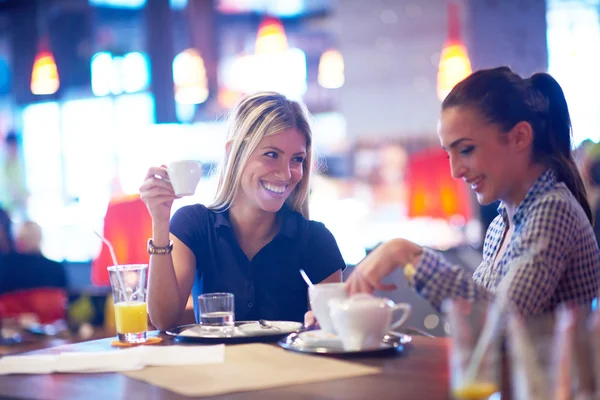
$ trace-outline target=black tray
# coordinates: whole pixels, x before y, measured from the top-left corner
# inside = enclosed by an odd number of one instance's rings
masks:
[[[356,351],[346,351],[340,346],[326,346],[306,345],[302,343],[301,333],[296,332],[288,335],[278,341],[278,345],[287,350],[308,354],[339,357],[368,357],[379,356],[396,355],[404,352],[407,345],[412,341],[412,337],[408,335],[391,332],[384,337],[379,347],[374,349],[368,349]]]
[[[164,332],[169,336],[173,337],[176,342],[189,343],[214,344],[222,343],[227,344],[232,344],[262,342],[275,342],[292,333],[302,330],[302,324],[298,322],[288,321],[268,321],[275,327],[271,328],[261,328],[257,321],[236,321],[234,333],[232,336],[218,336],[208,333],[204,336],[200,336],[204,334],[199,325],[195,324],[184,325]],[[199,336],[193,336],[181,335],[185,330],[197,327],[195,331]]]

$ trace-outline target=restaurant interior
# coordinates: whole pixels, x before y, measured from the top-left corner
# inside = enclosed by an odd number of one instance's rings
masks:
[[[12,222],[14,236],[30,220],[38,227],[40,252],[65,270],[59,317],[0,309],[2,354],[115,336],[115,326],[108,267],[114,264],[110,249],[101,239],[108,238],[120,264],[148,263],[146,244],[152,229],[146,209],[138,192],[148,168],[182,160],[200,161],[204,170],[195,194],[175,200],[171,214],[188,204],[210,204],[217,190],[219,168],[226,140],[228,111],[246,94],[270,89],[305,104],[311,113],[315,157],[310,196],[310,218],[324,223],[335,238],[347,266],[344,278],[378,245],[393,238],[404,238],[442,253],[451,261],[473,271],[480,263],[485,230],[496,215],[497,203],[481,207],[469,185],[454,179],[437,133],[441,101],[457,83],[478,69],[507,65],[524,77],[540,71],[551,73],[563,87],[571,112],[574,150],[578,152],[583,173],[592,147],[600,141],[600,104],[593,96],[600,92],[600,0],[4,0],[0,0],[0,140],[15,136],[20,169],[19,182],[0,179],[0,204]],[[418,336],[447,337],[450,333],[450,322],[409,287],[399,270],[388,278],[398,284],[396,291],[376,293],[398,303],[409,303],[413,309],[405,324]],[[189,301],[185,323],[193,323],[195,314]],[[15,184],[22,193],[19,201],[9,198]],[[52,293],[34,300],[46,304],[54,302]]]

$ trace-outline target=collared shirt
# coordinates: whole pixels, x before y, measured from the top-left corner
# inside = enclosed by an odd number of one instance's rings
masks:
[[[554,310],[559,304],[567,301],[579,304],[588,303],[597,295],[600,283],[600,253],[592,227],[583,209],[565,184],[557,181],[555,173],[548,169],[538,178],[516,210],[513,220],[514,232],[504,253],[494,267],[494,261],[499,250],[508,224],[508,215],[503,203],[498,207],[499,214],[489,226],[484,243],[483,261],[471,277],[463,268],[451,265],[431,249],[426,249],[411,283],[419,293],[439,309],[443,300],[447,298],[462,297],[472,300],[493,298],[500,281],[511,271],[512,280],[508,290],[508,296],[521,312],[527,315],[534,315]]]
[[[239,321],[260,319],[297,321],[302,322],[309,303],[307,286],[298,270],[304,269],[313,282],[320,282],[338,270],[342,270],[346,267],[333,235],[322,223],[307,220],[299,213],[284,206],[279,212],[280,232],[250,260],[241,249],[229,220],[229,211],[215,212],[199,204],[180,208],[171,219],[171,233],[184,243],[194,254],[196,259],[196,274],[192,291],[195,309],[198,310],[197,298],[201,293],[223,292],[234,293],[235,319]]]

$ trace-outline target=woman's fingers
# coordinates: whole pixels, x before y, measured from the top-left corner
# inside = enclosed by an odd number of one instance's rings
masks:
[[[346,292],[349,294],[347,295],[352,295],[356,293],[357,288],[356,287],[356,282],[355,273],[352,273],[346,282],[345,286]]]
[[[155,196],[150,199],[149,199],[152,203],[157,205],[160,204],[171,203],[174,199],[175,198],[171,195],[157,195],[159,196]]]
[[[397,289],[397,286],[394,284],[388,284],[380,283],[374,288],[377,290],[388,291],[392,291]]]
[[[350,296],[357,293],[372,293],[374,289],[373,284],[372,286],[360,271],[355,270],[351,275],[348,280],[346,284],[346,290]]]
[[[146,175],[145,179],[151,178],[154,177],[158,177],[158,179],[168,179],[168,175],[166,170],[165,168],[157,167],[150,167]]]
[[[174,201],[175,197],[173,193],[161,189],[161,191],[155,190],[141,194],[140,197],[147,205],[147,206],[151,207],[156,204],[161,204],[159,203],[167,202],[171,203]]]
[[[371,294],[374,290],[374,288],[372,284],[368,280],[363,278],[364,279],[360,279],[359,282],[359,292],[362,293],[367,293]]]
[[[151,190],[154,188],[163,188],[168,190],[174,193],[173,190],[171,183],[163,179],[160,179],[153,177],[149,178],[147,178],[142,184],[139,189],[140,193]]]
[[[140,194],[142,198],[151,197],[155,195],[166,195],[171,194],[175,199],[175,194],[173,189],[170,185],[168,186],[163,185],[159,184],[150,183],[144,184],[140,187]]]
[[[316,323],[316,319],[313,312],[311,311],[309,311],[305,313],[304,320],[304,324],[305,328],[309,328],[313,327]]]

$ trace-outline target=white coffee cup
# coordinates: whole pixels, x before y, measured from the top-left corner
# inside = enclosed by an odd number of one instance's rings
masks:
[[[200,162],[189,160],[171,162],[167,167],[167,171],[171,185],[172,185],[176,196],[186,196],[194,194],[199,181],[202,175],[202,166]]]
[[[331,320],[338,335],[346,351],[356,351],[379,348],[385,335],[392,329],[396,329],[404,323],[410,314],[411,306],[405,302],[396,304],[388,299],[375,297],[369,294],[361,293],[352,296],[345,300],[334,299],[330,301]],[[396,310],[402,310],[403,314],[398,320],[392,323],[392,316]]]
[[[309,298],[311,308],[321,328],[321,330],[327,333],[336,334],[335,329],[331,320],[329,302],[331,300],[343,300],[347,298],[347,294],[345,288],[345,284],[342,282],[338,283],[322,283],[309,287]]]

